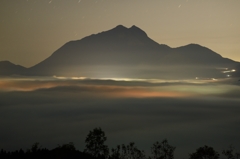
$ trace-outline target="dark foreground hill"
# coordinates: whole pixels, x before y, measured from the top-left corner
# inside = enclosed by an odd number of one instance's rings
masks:
[[[156,43],[156,42],[149,38],[145,32],[139,28],[135,26],[129,28],[119,25],[113,29],[86,37],[80,40],[74,41],[70,41],[57,50],[49,57],[38,64],[28,69],[27,73],[24,75],[40,75],[51,76],[55,75],[62,76],[73,76],[102,77],[116,77],[143,78],[193,78],[197,77],[212,78],[217,78],[226,76],[218,68],[232,68],[236,66],[237,62],[223,57],[208,48],[195,44],[191,44],[176,48],[172,48],[166,45]]]

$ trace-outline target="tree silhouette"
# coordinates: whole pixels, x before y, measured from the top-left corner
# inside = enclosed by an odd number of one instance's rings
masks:
[[[174,159],[174,152],[176,148],[177,147],[174,147],[168,144],[168,142],[165,138],[161,143],[158,142],[154,143],[152,147],[151,146],[151,150],[153,157],[153,159]]]
[[[118,147],[114,149],[113,147],[112,151],[112,155],[109,157],[112,159],[142,159],[146,158],[144,153],[145,152],[140,150],[136,147],[134,142],[130,142],[129,144],[125,146],[123,143],[120,147],[120,145],[116,146]]]
[[[234,155],[234,147],[233,146],[229,146],[229,149],[221,151],[223,152],[221,153],[227,157],[227,159],[240,159],[240,153],[235,153]]]
[[[52,157],[55,158],[66,158],[70,159],[77,158],[79,156],[79,152],[76,149],[73,143],[74,142],[69,142],[68,144],[58,145],[58,147],[57,147],[51,151]]]
[[[30,151],[33,153],[34,153],[38,152],[41,148],[42,147],[38,145],[41,145],[37,142],[33,144]]]
[[[96,128],[92,130],[94,131],[90,131],[85,140],[86,145],[85,148],[84,152],[88,153],[94,157],[108,158],[109,151],[108,146],[103,143],[107,140],[107,138],[101,128]]]
[[[218,152],[217,152],[211,147],[209,147],[205,145],[204,147],[201,147],[197,149],[195,153],[190,154],[190,159],[219,159],[219,155]]]
[[[21,149],[13,151],[5,151],[4,149],[0,149],[0,159],[66,159],[64,158],[71,159],[80,159],[78,158],[85,159],[174,159],[174,152],[176,147],[170,145],[166,139],[161,142],[156,142],[152,145],[151,150],[152,155],[147,157],[143,151],[138,149],[134,142],[130,142],[129,144],[125,145],[119,145],[111,150],[111,154],[109,156],[109,151],[108,146],[105,145],[107,138],[104,131],[100,128],[96,128],[90,131],[85,140],[86,145],[85,146],[84,152],[77,150],[72,142],[70,142],[67,144],[59,145],[56,148],[49,150],[46,148],[42,148],[42,146],[39,146],[39,143],[34,143],[30,148],[25,151]],[[219,153],[215,151],[212,147],[205,146],[197,148],[195,153],[189,154],[189,159],[219,159]],[[240,159],[240,153],[236,153],[234,147],[229,146],[229,148],[221,152],[227,159]]]
[[[64,154],[65,152],[65,154],[75,152],[76,150],[75,146],[74,146],[73,142],[69,142],[68,144],[58,145],[58,147],[52,150],[55,152]]]

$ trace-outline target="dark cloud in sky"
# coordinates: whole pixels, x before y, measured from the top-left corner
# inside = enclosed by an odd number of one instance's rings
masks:
[[[67,143],[73,141],[79,150],[83,150],[84,146],[84,140],[88,132],[92,129],[100,126],[105,131],[108,138],[108,145],[113,148],[118,144],[127,143],[134,140],[139,147],[149,152],[153,142],[167,138],[171,144],[177,146],[176,153],[176,158],[181,158],[186,157],[198,147],[206,144],[215,148],[219,151],[227,147],[232,144],[239,149],[239,133],[240,128],[239,123],[240,119],[239,115],[240,109],[240,87],[236,85],[217,84],[219,85],[209,84],[201,85],[193,84],[165,85],[154,87],[141,82],[132,86],[127,82],[108,81],[94,81],[88,80],[80,81],[62,80],[56,81],[32,81],[28,85],[41,85],[42,87],[46,85],[55,86],[47,88],[29,90],[5,91],[0,91],[0,125],[1,123],[0,133],[1,139],[0,148],[12,150],[21,148],[25,149],[30,147],[34,142],[39,142],[44,146],[51,148],[55,147],[59,144]],[[167,96],[159,94],[156,96],[155,92],[173,92],[178,90],[184,96]],[[192,93],[193,95],[185,92],[196,92],[197,88],[199,93]],[[17,81],[20,86],[25,83]],[[142,95],[140,94],[150,94],[150,96]],[[23,86],[27,87],[27,82]]]

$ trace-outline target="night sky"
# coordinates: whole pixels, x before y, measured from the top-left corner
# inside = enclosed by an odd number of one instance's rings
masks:
[[[191,43],[197,43],[209,48],[225,57],[240,61],[240,28],[240,22],[239,18],[240,12],[240,0],[150,0],[56,0],[0,0],[0,61],[7,60],[28,67],[32,66],[48,57],[56,50],[68,41],[80,39],[86,36],[108,30],[120,24],[129,27],[136,25],[146,32],[150,38],[161,44],[166,44],[173,48]]]

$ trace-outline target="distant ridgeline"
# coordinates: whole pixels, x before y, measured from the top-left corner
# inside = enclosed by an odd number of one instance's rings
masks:
[[[5,61],[0,62],[0,76],[18,75],[51,76],[55,75],[60,76],[77,76],[92,77],[96,78],[100,77],[111,78],[160,78],[183,79],[190,78],[192,79],[197,77],[204,78],[223,78],[231,76],[240,77],[239,67],[240,63],[227,58],[225,58],[208,48],[195,44],[191,44],[184,46],[173,48],[163,44],[159,44],[148,37],[144,31],[135,26],[128,28],[120,25],[110,30],[88,36],[80,40],[68,42],[57,50],[48,58],[30,68],[25,68],[21,66]],[[229,70],[227,74],[222,72]],[[235,69],[235,72],[230,71]]]
[[[130,142],[129,144],[125,145],[126,144],[119,145],[115,148],[109,149],[105,143],[107,139],[104,131],[100,128],[96,128],[90,131],[85,140],[85,148],[83,152],[76,149],[73,143],[66,144],[60,145],[54,149],[50,150],[43,148],[37,143],[33,144],[31,148],[24,152],[22,149],[11,152],[8,152],[2,149],[1,148],[0,155],[0,159],[61,159],[174,159],[174,154],[176,147],[170,145],[166,139],[160,142],[156,142],[152,144],[151,151],[151,155],[147,156],[143,150],[138,149],[134,142]],[[196,152],[190,153],[188,159],[220,159],[220,154],[211,147],[205,145],[205,146],[197,148]],[[240,153],[236,153],[233,147],[231,146],[226,150],[222,150],[222,155],[229,159],[237,159],[240,157]]]

